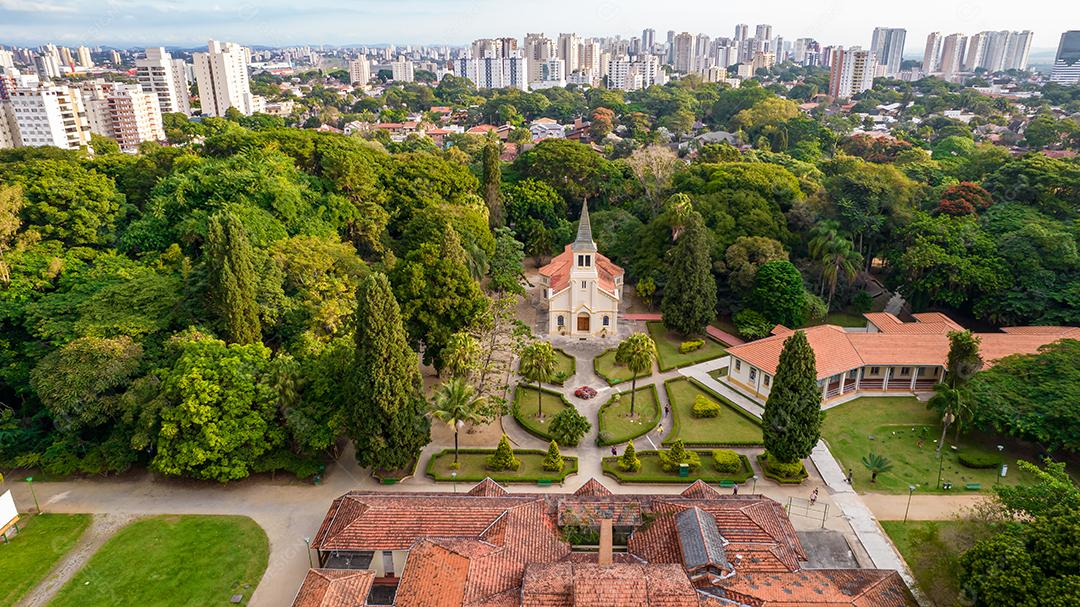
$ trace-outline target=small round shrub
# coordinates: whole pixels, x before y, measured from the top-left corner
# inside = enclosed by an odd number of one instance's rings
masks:
[[[630,442],[625,449],[623,455],[619,456],[617,463],[617,467],[624,472],[636,472],[640,471],[641,467],[640,459],[636,456],[636,451],[632,442]]]
[[[767,320],[762,314],[753,309],[745,308],[734,315],[733,320],[740,335],[745,338],[751,340],[756,340],[769,336],[774,325]]]
[[[961,465],[969,468],[978,469],[988,469],[1000,467],[1003,461],[999,454],[962,451],[958,453],[958,459]]]
[[[721,449],[712,451],[712,455],[716,469],[721,472],[730,473],[737,473],[742,467],[742,461],[738,454],[730,450]]]
[[[691,412],[692,416],[696,418],[713,418],[718,417],[721,411],[721,405],[703,395],[698,394],[695,399]]]
[[[664,451],[660,451],[656,454],[660,460],[662,469],[667,472],[677,472],[680,468],[681,464],[687,464],[690,471],[694,471],[701,467],[700,456],[694,451],[686,449],[682,440],[680,439],[674,442],[671,449]]]
[[[766,453],[762,460],[766,468],[775,475],[785,478],[800,478],[803,474],[803,464],[799,461],[791,463],[780,462],[773,457]]]
[[[679,353],[686,354],[695,351],[702,348],[705,344],[704,340],[700,339],[686,341],[681,343],[679,347]]]

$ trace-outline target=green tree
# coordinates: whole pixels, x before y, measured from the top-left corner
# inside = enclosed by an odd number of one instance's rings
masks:
[[[574,407],[566,407],[555,415],[551,421],[549,428],[551,435],[561,444],[567,446],[577,446],[581,439],[591,428],[591,424],[585,416],[581,414]]]
[[[482,168],[483,197],[488,209],[489,225],[493,230],[504,225],[505,221],[501,195],[501,187],[500,144],[497,138],[490,138],[483,149]]]
[[[755,236],[742,236],[726,249],[724,257],[724,268],[727,272],[729,286],[733,295],[740,299],[748,298],[754,286],[757,272],[761,265],[771,261],[788,260],[788,255],[782,243],[770,238]]]
[[[277,396],[273,388],[269,349],[260,344],[230,344],[203,336],[181,336],[174,341],[179,354],[173,365],[162,373],[160,395],[161,419],[151,468],[163,474],[224,482],[244,478],[250,474],[260,457],[284,443],[286,433],[278,421]]]
[[[667,255],[667,270],[668,280],[661,305],[665,326],[685,336],[699,334],[715,318],[717,301],[716,296],[716,284],[711,272],[711,261],[710,252],[712,247],[709,234],[700,215],[695,212],[689,216],[684,231]]]
[[[454,431],[454,462],[458,463],[458,446],[459,430],[466,424],[477,424],[483,421],[482,411],[486,400],[481,396],[477,395],[474,388],[458,378],[454,378],[440,385],[433,397],[430,412],[433,417],[449,425]]]
[[[210,278],[210,308],[215,311],[222,325],[224,335],[229,342],[245,344],[257,342],[261,337],[260,321],[256,299],[257,281],[253,260],[253,252],[242,224],[231,212],[217,213],[210,219],[208,232],[206,257]]]
[[[541,383],[550,381],[557,367],[557,360],[555,351],[550,343],[542,341],[534,341],[525,347],[520,354],[520,373],[525,379],[536,383],[538,398],[537,417],[543,418]]]
[[[638,472],[641,467],[641,463],[636,453],[634,445],[632,441],[630,441],[625,448],[623,453],[618,460],[618,465],[620,469],[626,472]]]
[[[774,260],[760,266],[755,277],[755,285],[750,297],[750,307],[760,312],[770,323],[783,325],[793,329],[805,323],[806,294],[801,275],[798,270],[791,262],[783,260]]]
[[[636,379],[642,373],[651,369],[657,356],[655,341],[647,333],[634,333],[619,344],[615,357],[616,362],[627,366],[632,373],[630,413],[632,419],[635,415]]]
[[[695,470],[700,467],[700,458],[696,452],[685,448],[684,442],[680,439],[676,439],[669,450],[658,452],[658,456],[661,462],[662,469],[669,472],[674,472],[679,470],[682,464],[686,464],[691,471]]]
[[[507,435],[503,434],[494,454],[487,459],[487,468],[494,471],[516,471],[520,466],[520,461],[515,457],[509,442]]]
[[[351,412],[346,429],[355,446],[357,459],[361,466],[382,469],[401,469],[415,461],[420,451],[430,440],[429,423],[424,414],[425,406],[420,389],[421,385],[415,352],[408,345],[399,309],[384,275],[373,272],[362,280],[358,289],[355,323],[354,393],[349,405]]]
[[[823,291],[826,286],[828,290],[828,297],[826,301],[826,311],[830,310],[834,295],[841,275],[845,276],[849,282],[854,279],[861,265],[861,257],[853,248],[852,243],[838,233],[838,224],[834,222],[822,222],[811,231],[812,236],[808,246],[811,257],[819,264],[821,270]]]
[[[453,379],[468,379],[471,373],[478,368],[481,353],[479,341],[467,332],[463,331],[453,334],[450,338],[444,351],[445,368]]]
[[[7,284],[10,280],[10,268],[5,258],[5,253],[11,248],[14,243],[21,224],[20,212],[24,205],[21,188],[17,186],[0,186],[0,284]]]
[[[656,283],[651,275],[645,277],[637,282],[635,286],[635,291],[642,301],[647,307],[651,308],[653,295],[655,294],[656,288]]]
[[[878,475],[889,471],[893,468],[891,462],[885,457],[873,452],[872,452],[862,458],[861,462],[864,466],[871,474],[871,482],[875,484]]]
[[[561,472],[565,465],[563,458],[559,449],[558,441],[552,440],[549,444],[549,448],[546,456],[543,462],[542,466],[544,470],[554,472]]]
[[[495,250],[489,269],[489,288],[497,293],[524,294],[524,245],[514,238],[512,231],[505,227],[499,227],[494,229],[495,235]]]
[[[824,416],[821,406],[822,391],[816,380],[817,373],[814,353],[803,331],[797,331],[785,340],[770,393],[765,405],[762,420],[764,443],[767,453],[781,463],[795,463],[809,455],[819,439]]]

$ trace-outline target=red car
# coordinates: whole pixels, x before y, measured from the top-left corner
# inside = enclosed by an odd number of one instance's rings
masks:
[[[575,390],[575,396],[582,399],[589,399],[593,398],[597,395],[597,391],[593,388],[588,386],[581,386]]]

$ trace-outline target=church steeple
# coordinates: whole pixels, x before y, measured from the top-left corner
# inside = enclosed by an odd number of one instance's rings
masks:
[[[591,226],[589,216],[587,198],[583,201],[579,224],[576,238],[572,246],[572,250],[576,252],[594,252],[598,250],[592,237]]]

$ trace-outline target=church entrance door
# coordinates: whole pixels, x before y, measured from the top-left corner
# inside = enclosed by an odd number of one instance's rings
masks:
[[[582,315],[577,318],[577,330],[583,332],[588,332],[590,329],[590,317],[587,315]]]

